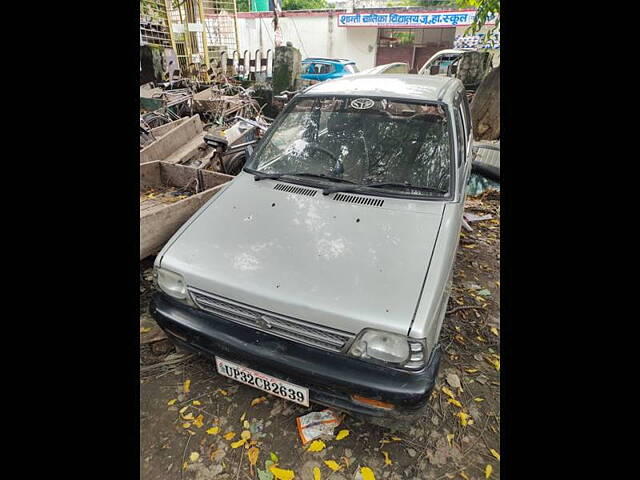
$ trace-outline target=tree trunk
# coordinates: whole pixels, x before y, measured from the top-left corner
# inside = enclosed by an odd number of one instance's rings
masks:
[[[475,140],[496,140],[500,138],[500,65],[490,71],[480,84],[474,96],[470,106],[474,131]]]

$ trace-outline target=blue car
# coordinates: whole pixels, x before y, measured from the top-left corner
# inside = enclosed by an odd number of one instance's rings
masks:
[[[303,80],[311,81],[311,83],[321,82],[330,79],[338,78],[350,74],[356,73],[359,71],[354,60],[342,59],[320,58],[307,58],[302,61],[301,76]]]

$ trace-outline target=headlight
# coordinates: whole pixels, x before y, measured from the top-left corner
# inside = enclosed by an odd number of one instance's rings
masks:
[[[154,271],[154,276],[158,286],[163,292],[172,297],[177,299],[184,300],[188,298],[188,295],[185,282],[182,276],[176,273],[160,268],[156,268]]]
[[[421,369],[426,364],[426,352],[424,341],[409,338],[405,336],[379,330],[365,329],[358,336],[352,345],[349,351],[350,354],[365,360],[372,359],[408,369],[415,370]]]

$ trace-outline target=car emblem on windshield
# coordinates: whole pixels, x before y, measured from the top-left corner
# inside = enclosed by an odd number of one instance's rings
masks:
[[[358,98],[353,100],[352,100],[350,104],[353,108],[361,110],[368,109],[374,106],[374,102],[372,99],[366,98]]]
[[[268,317],[264,316],[265,315],[260,315],[256,320],[257,325],[261,328],[266,329],[271,329],[272,325]]]

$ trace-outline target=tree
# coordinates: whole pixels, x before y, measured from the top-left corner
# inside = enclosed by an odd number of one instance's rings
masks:
[[[495,140],[500,138],[500,65],[490,71],[481,82],[476,91],[470,106],[474,128],[474,135],[477,140]],[[490,19],[495,18],[495,25],[488,31],[487,38],[499,28],[500,16],[500,0],[456,0],[459,7],[472,7],[476,9],[476,15],[472,24],[466,29],[465,33],[473,35],[480,31]]]
[[[304,10],[323,9],[327,9],[332,8],[326,0],[283,0],[282,5],[282,10]]]

